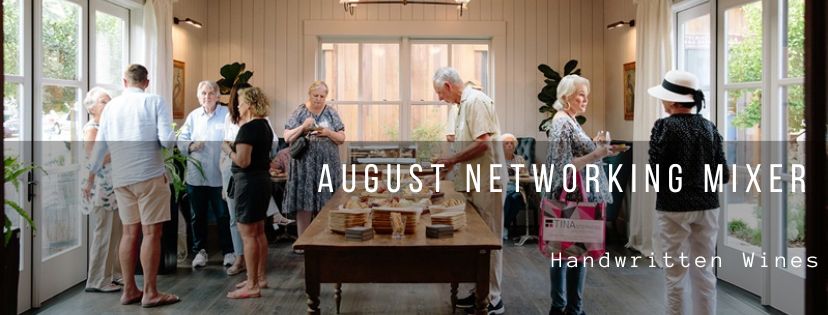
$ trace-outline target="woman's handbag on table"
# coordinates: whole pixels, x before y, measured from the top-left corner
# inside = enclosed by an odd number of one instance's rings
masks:
[[[539,210],[539,248],[542,254],[550,258],[554,253],[554,258],[564,261],[574,256],[580,262],[586,255],[597,259],[605,253],[605,225],[604,221],[606,207],[605,203],[588,202],[585,188],[579,172],[575,171],[576,181],[582,198],[580,202],[566,200],[567,193],[564,189],[557,200],[542,198]]]

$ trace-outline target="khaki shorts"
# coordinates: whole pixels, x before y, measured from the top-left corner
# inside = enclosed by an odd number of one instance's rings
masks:
[[[121,187],[115,188],[115,194],[119,207],[118,211],[122,222],[125,225],[141,223],[143,225],[150,225],[171,220],[170,211],[170,200],[171,194],[168,181],[165,175],[158,177],[144,181]]]

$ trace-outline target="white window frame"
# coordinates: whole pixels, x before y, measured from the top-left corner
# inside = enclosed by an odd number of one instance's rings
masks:
[[[308,20],[303,23],[304,66],[303,75],[304,82],[310,82],[320,77],[321,41],[325,40],[340,39],[360,40],[397,39],[404,41],[411,39],[424,40],[481,40],[489,42],[489,71],[490,83],[489,96],[493,98],[496,104],[506,104],[506,75],[497,76],[497,71],[506,68],[506,22],[472,22],[438,21],[424,25],[415,21],[330,21]],[[410,106],[403,106],[401,110],[400,139],[410,139],[409,128]],[[409,63],[410,51],[406,48],[409,43],[404,43],[400,50],[400,64]],[[410,86],[409,76],[410,68],[401,67],[400,85]],[[400,91],[400,99],[404,102],[410,99],[407,88]],[[506,117],[506,106],[495,107],[499,116]]]
[[[359,117],[365,117],[364,105],[394,105],[399,106],[399,139],[392,141],[410,141],[410,136],[412,106],[433,105],[449,105],[439,101],[415,100],[411,98],[411,46],[421,44],[443,44],[448,46],[447,59],[449,67],[452,63],[452,45],[487,45],[489,55],[492,50],[492,44],[490,40],[472,39],[436,39],[414,38],[405,36],[397,38],[362,38],[358,39],[346,38],[319,38],[318,51],[323,52],[322,46],[326,44],[359,44],[359,56],[362,56],[363,44],[397,44],[399,48],[399,100],[370,100],[363,94],[362,81],[363,72],[361,68],[359,79],[360,84],[359,93],[359,100],[339,100],[333,99],[328,102],[332,105],[359,105]],[[320,79],[325,77],[324,56],[320,53],[317,62],[317,72],[316,77]],[[492,83],[492,58],[488,58],[487,72],[489,77],[483,82],[485,90],[490,90]],[[363,140],[363,128],[357,128],[357,139]]]

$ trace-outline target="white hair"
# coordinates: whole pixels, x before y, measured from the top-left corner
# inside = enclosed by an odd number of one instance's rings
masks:
[[[509,133],[505,133],[500,136],[500,141],[504,141],[502,142],[508,141],[513,142],[517,142],[517,139],[513,134]]]
[[[197,87],[197,97],[198,97],[205,87],[209,86],[211,88],[218,94],[220,93],[220,90],[218,85],[213,81],[207,80],[206,80],[199,82],[199,83]]]
[[[589,80],[578,75],[571,74],[566,76],[562,78],[557,88],[557,98],[554,104],[553,103],[553,108],[559,111],[564,109],[564,105],[566,102],[566,98],[570,96],[576,92],[579,85],[581,85],[585,87],[588,94],[590,89],[590,84]]]
[[[460,77],[459,73],[454,69],[450,67],[443,67],[438,69],[435,73],[433,77],[433,83],[437,86],[441,86],[447,82],[453,85],[462,86],[465,84]]]
[[[98,103],[98,99],[104,95],[111,97],[110,93],[107,89],[100,87],[95,87],[90,89],[86,95],[84,99],[83,103],[87,111],[89,111]]]

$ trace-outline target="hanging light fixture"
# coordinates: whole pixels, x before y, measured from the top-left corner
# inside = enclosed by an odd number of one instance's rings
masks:
[[[400,4],[404,6],[411,4],[436,5],[448,5],[457,7],[459,12],[459,16],[463,16],[463,11],[468,9],[467,5],[472,0],[457,0],[435,1],[393,0],[339,0],[340,4],[343,4],[345,11],[354,16],[354,10],[358,5],[377,4]]]

